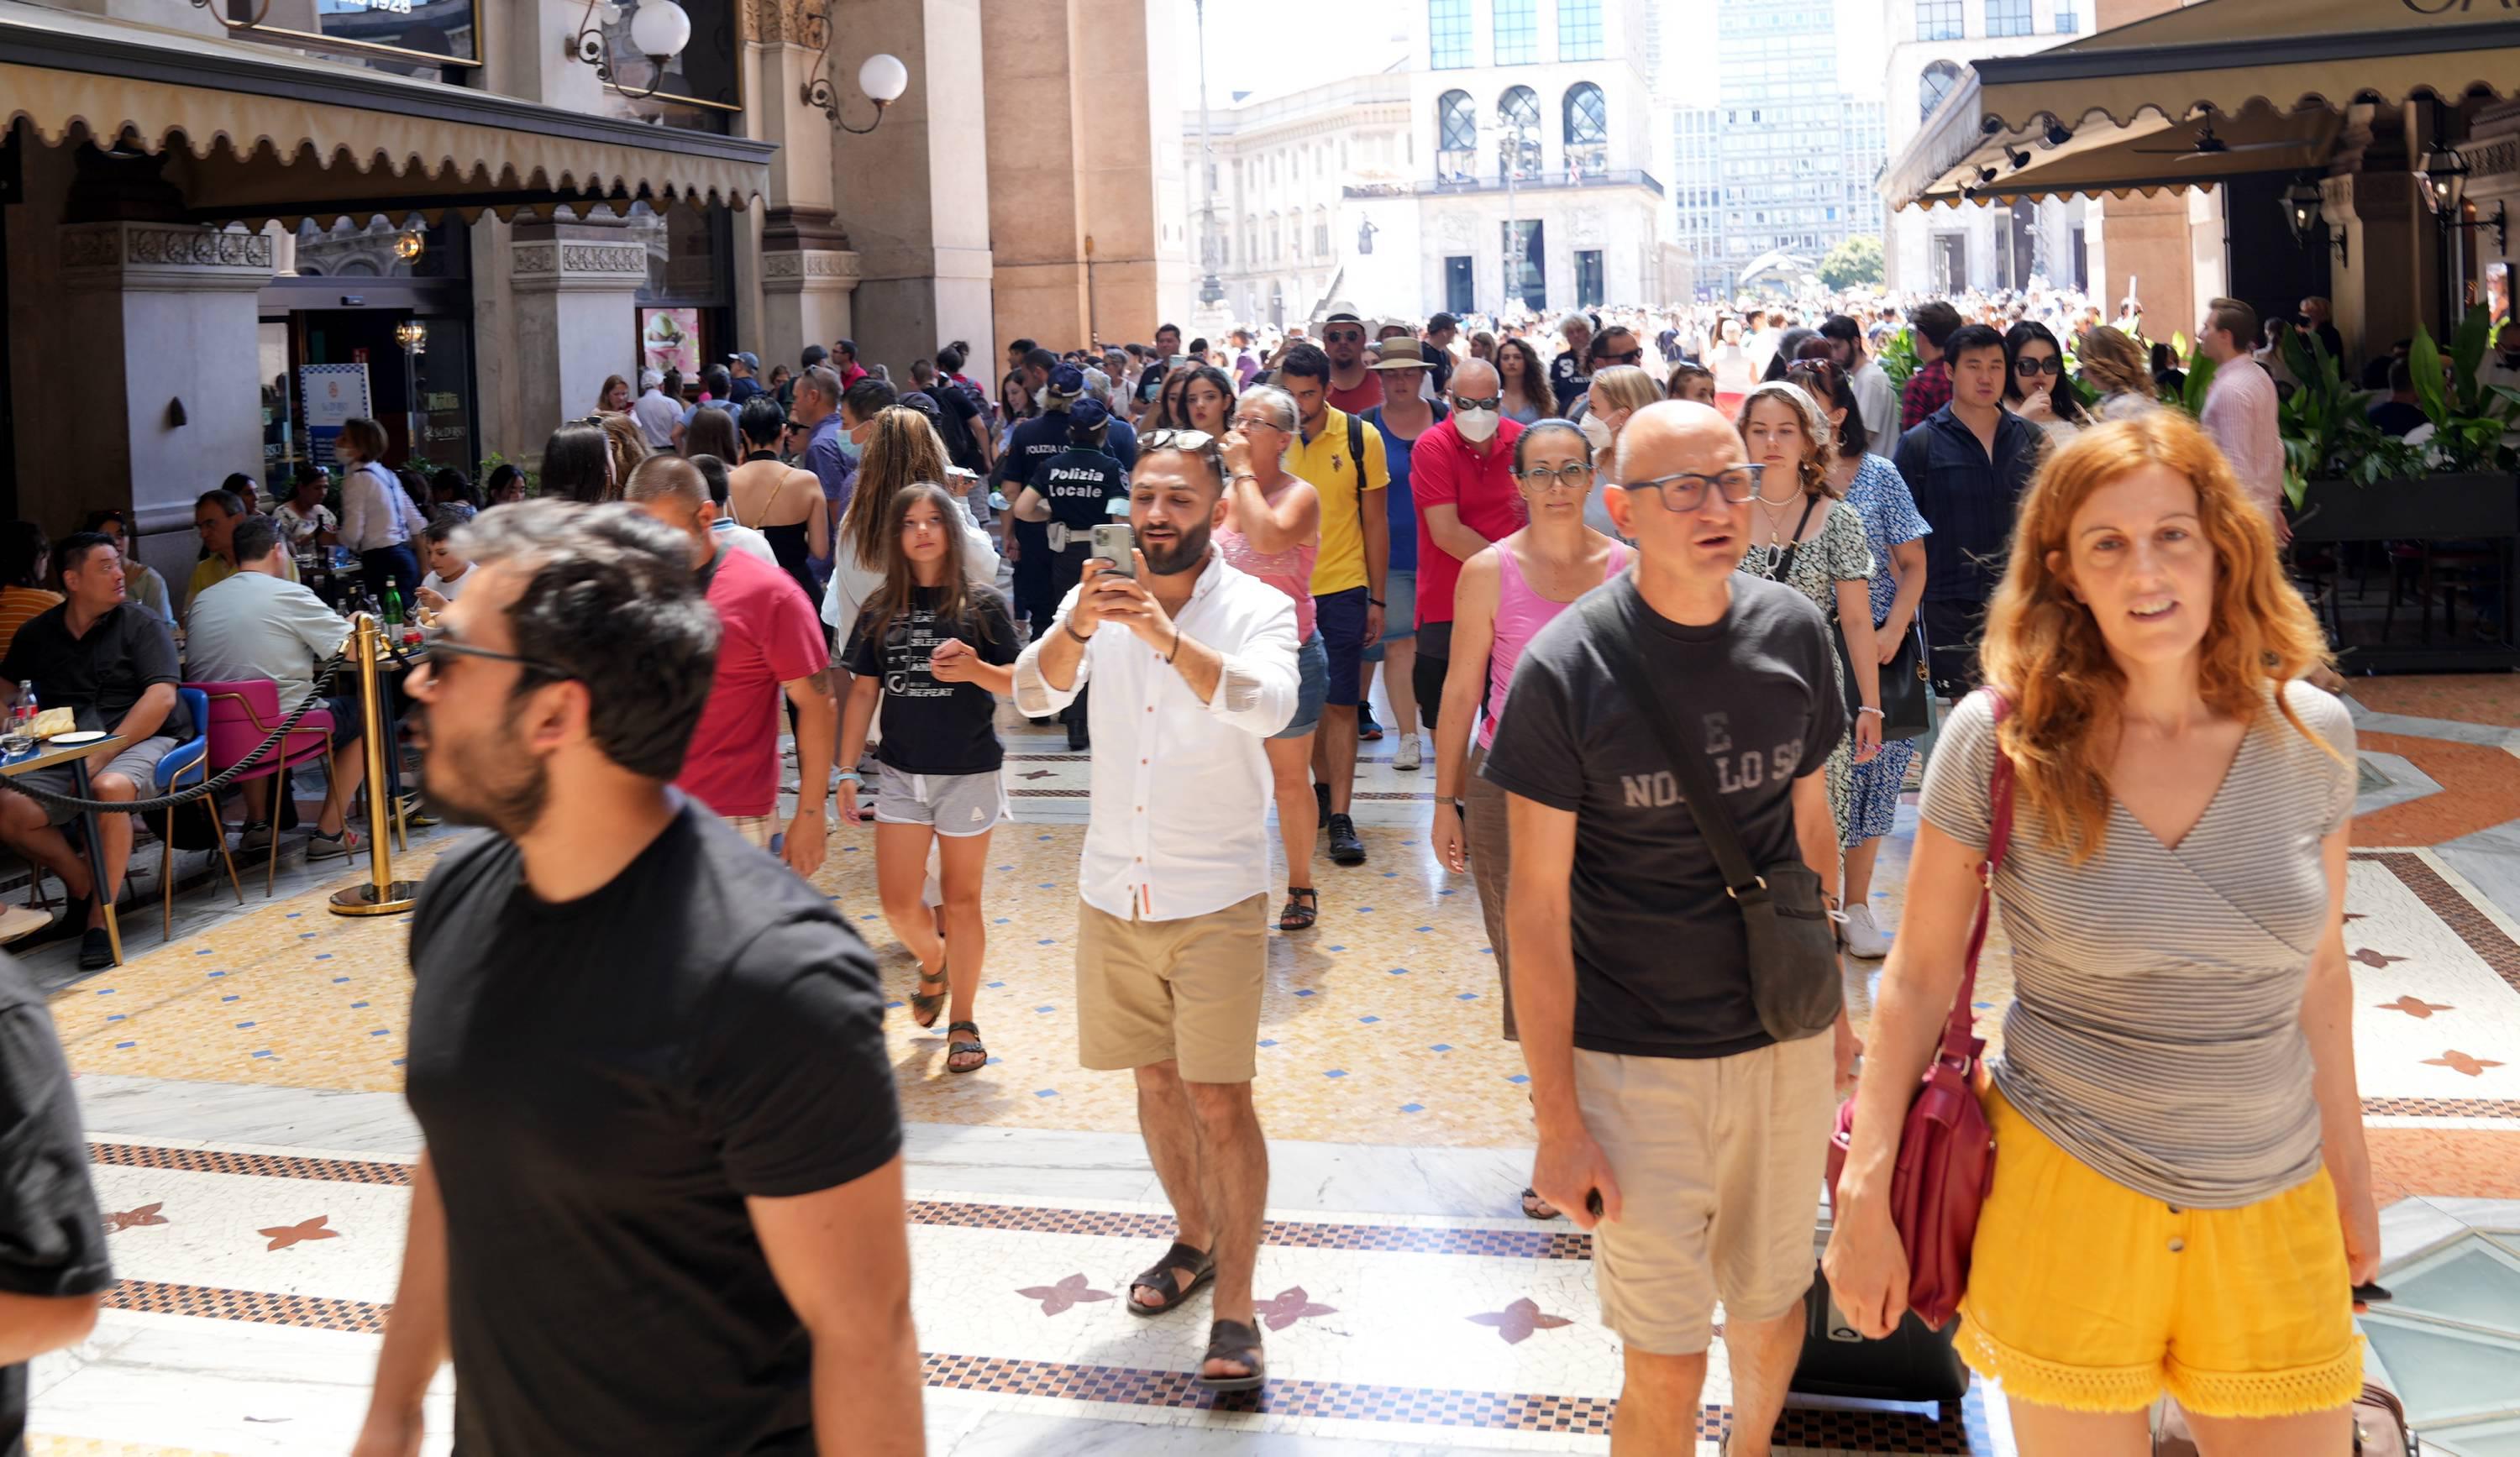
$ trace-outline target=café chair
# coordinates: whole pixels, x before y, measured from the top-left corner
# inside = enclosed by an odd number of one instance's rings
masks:
[[[169,751],[157,765],[154,792],[160,797],[180,791],[188,778],[195,786],[206,782],[211,773],[208,766],[210,710],[207,692],[198,685],[179,685],[179,698],[196,729],[195,736]],[[164,936],[171,941],[175,806],[166,808],[159,873]],[[204,796],[199,802],[212,824],[212,836],[240,905],[244,904],[241,887],[214,796]]]
[[[222,770],[238,763],[266,738],[287,715],[280,704],[277,684],[268,679],[228,682],[205,682],[184,685],[202,690],[208,698],[208,760]],[[310,710],[271,755],[238,776],[236,782],[277,776],[270,811],[274,825],[266,876],[266,898],[276,893],[278,798],[289,793],[291,771],[319,759],[324,762],[328,798],[337,782],[332,745],[334,722],[328,709]]]

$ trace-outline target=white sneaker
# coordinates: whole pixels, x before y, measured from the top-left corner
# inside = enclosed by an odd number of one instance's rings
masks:
[[[1417,771],[1422,768],[1422,754],[1419,736],[1414,732],[1404,736],[1393,756],[1393,769],[1400,771]]]
[[[1847,952],[1858,958],[1871,960],[1884,958],[1890,953],[1891,942],[1875,925],[1868,904],[1860,903],[1846,908],[1845,935]]]

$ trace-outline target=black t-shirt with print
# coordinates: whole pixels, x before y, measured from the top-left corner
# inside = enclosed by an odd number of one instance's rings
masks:
[[[1750,996],[1744,925],[1651,727],[1621,690],[1579,610],[1566,610],[1535,636],[1518,660],[1483,774],[1511,793],[1578,816],[1571,892],[1571,936],[1577,978],[1574,1045],[1607,1053],[1683,1058],[1724,1057],[1769,1044]],[[1648,671],[1702,751],[1751,862],[1767,864],[1797,854],[1790,786],[1798,776],[1820,772],[1848,726],[1827,627],[1814,603],[1791,588],[1736,574],[1727,616],[1709,627],[1684,627],[1653,612],[1624,573],[1597,591],[1614,594]]]
[[[1054,521],[1065,525],[1071,533],[1087,532],[1095,525],[1126,519],[1126,506],[1117,517],[1110,512],[1110,504],[1129,500],[1130,486],[1127,471],[1113,455],[1096,447],[1073,444],[1034,469],[1030,485],[1045,498]]]
[[[12,958],[0,953],[0,1293],[54,1298],[97,1295],[112,1283],[104,1222],[89,1182],[87,1150],[69,1074],[45,1000]],[[28,1396],[27,1366],[0,1366],[0,1457],[22,1457]]]
[[[847,646],[847,665],[854,675],[878,678],[882,685],[882,736],[877,750],[878,761],[904,773],[958,775],[997,772],[1003,765],[1003,748],[994,728],[997,698],[976,683],[938,683],[929,671],[931,653],[938,642],[957,638],[970,644],[981,661],[999,666],[1013,664],[1021,648],[1007,602],[993,590],[966,586],[968,616],[960,627],[941,621],[937,613],[944,588],[916,588],[914,612],[889,623],[880,643],[872,640],[875,608],[862,611]]]
[[[1550,380],[1558,411],[1562,415],[1591,387],[1591,375],[1584,372],[1584,362],[1572,348],[1561,351],[1552,359],[1550,368]]]
[[[455,1448],[471,1457],[610,1457],[620,1453],[813,1454],[812,1340],[774,1278],[745,1200],[803,1196],[856,1181],[895,1158],[902,1139],[875,958],[829,899],[689,799],[662,832],[604,888],[570,903],[547,904],[527,887],[515,842],[485,833],[442,857],[423,887],[413,927],[408,1100],[424,1130],[446,1216],[450,1335],[457,1381]]]

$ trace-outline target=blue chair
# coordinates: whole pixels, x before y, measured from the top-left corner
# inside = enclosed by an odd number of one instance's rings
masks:
[[[195,736],[169,751],[158,764],[155,775],[155,794],[160,796],[174,793],[188,781],[197,786],[207,781],[209,704],[207,692],[196,686],[178,686],[179,698],[195,730]],[[164,937],[171,939],[172,869],[175,807],[168,807],[161,841],[160,874]],[[244,905],[241,887],[214,796],[203,796],[199,802],[211,821],[212,833],[240,905]]]

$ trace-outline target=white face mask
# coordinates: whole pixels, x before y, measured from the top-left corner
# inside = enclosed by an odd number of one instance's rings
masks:
[[[1610,450],[1613,443],[1613,429],[1597,414],[1587,414],[1578,423],[1578,428],[1598,456]]]
[[[1454,413],[1453,418],[1458,431],[1465,439],[1474,444],[1484,443],[1494,436],[1499,426],[1500,417],[1497,411],[1486,409],[1461,409]]]

